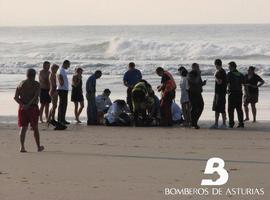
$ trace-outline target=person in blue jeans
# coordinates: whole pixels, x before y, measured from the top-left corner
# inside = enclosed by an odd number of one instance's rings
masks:
[[[88,104],[87,109],[87,125],[96,125],[97,123],[97,114],[96,97],[96,80],[100,78],[102,76],[102,72],[99,70],[97,70],[94,74],[89,77],[86,83],[86,96]]]

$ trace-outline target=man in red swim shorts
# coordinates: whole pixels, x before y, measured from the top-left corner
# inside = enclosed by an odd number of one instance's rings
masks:
[[[24,145],[26,133],[29,125],[30,124],[34,132],[34,135],[37,147],[37,151],[40,152],[44,150],[44,147],[40,145],[40,139],[38,125],[39,112],[38,103],[38,99],[40,91],[40,85],[36,80],[35,82],[36,72],[34,69],[28,69],[27,72],[27,79],[21,82],[16,89],[16,91],[14,99],[19,105],[18,118],[18,125],[20,128],[20,139],[21,147],[20,152],[27,152]]]

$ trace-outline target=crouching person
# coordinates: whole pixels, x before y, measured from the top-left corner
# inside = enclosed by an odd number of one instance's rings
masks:
[[[152,91],[149,96],[151,100],[151,102],[148,108],[148,119],[147,124],[153,126],[159,126],[160,124],[161,115],[160,110],[160,102],[159,98],[155,95],[154,91]]]
[[[40,85],[36,80],[35,82],[36,72],[34,69],[28,69],[27,72],[27,79],[21,82],[18,86],[16,90],[14,100],[19,104],[18,119],[18,124],[21,129],[20,130],[20,141],[21,145],[20,152],[23,152],[22,153],[26,152],[25,145],[24,146],[26,133],[29,125],[30,124],[34,132],[34,135],[37,147],[37,151],[40,152],[44,150],[44,147],[40,145],[40,139],[38,126],[39,112],[38,103],[38,99],[40,92]]]
[[[107,113],[104,115],[105,123],[108,126],[130,126],[132,121],[129,115],[130,111],[125,101],[123,100],[117,100],[113,102],[113,103],[110,107]]]
[[[152,89],[150,84],[146,81],[145,80],[141,80],[140,82],[135,85],[132,91],[132,101],[135,125],[138,126],[142,125],[146,125],[147,119],[147,111],[150,106],[154,103],[154,99],[150,97],[151,92],[152,94]]]
[[[97,96],[96,99],[97,112],[97,116],[98,124],[105,124],[103,123],[104,121],[104,114],[106,114],[109,108],[112,104],[111,100],[109,96],[110,96],[111,92],[109,89],[105,89],[102,94]]]

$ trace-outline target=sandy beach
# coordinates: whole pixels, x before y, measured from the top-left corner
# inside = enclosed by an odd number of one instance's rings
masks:
[[[264,188],[265,196],[220,196],[218,199],[261,199],[270,200],[270,176],[269,172],[270,166],[270,137],[269,133],[270,127],[269,122],[247,123],[247,128],[240,130],[211,130],[207,129],[209,122],[204,121],[201,130],[185,129],[180,127],[168,128],[112,128],[100,126],[90,127],[83,125],[71,125],[67,131],[61,132],[54,131],[44,125],[40,126],[42,143],[47,149],[41,153],[36,152],[34,140],[30,131],[27,136],[26,146],[28,153],[19,153],[18,129],[15,124],[0,124],[0,183],[0,200],[82,200],[132,200],[145,199],[149,200],[170,199],[217,199],[215,196],[165,196],[164,188],[181,188],[190,187],[199,189],[202,178],[207,178],[203,174],[207,160],[212,157],[222,157],[226,163],[225,167],[229,173],[229,182],[221,188],[236,187]]]

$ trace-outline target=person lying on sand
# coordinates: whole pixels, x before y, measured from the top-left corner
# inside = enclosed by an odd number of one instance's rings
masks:
[[[27,79],[21,82],[16,89],[14,100],[19,104],[18,119],[18,125],[21,129],[20,130],[20,141],[21,145],[20,152],[27,152],[24,145],[25,141],[26,131],[27,133],[28,125],[30,124],[34,132],[34,135],[37,147],[37,151],[40,152],[44,150],[44,146],[40,146],[40,138],[38,126],[39,113],[38,100],[39,95],[40,91],[40,85],[36,80],[35,82],[36,72],[34,69],[28,69],[27,72]]]

